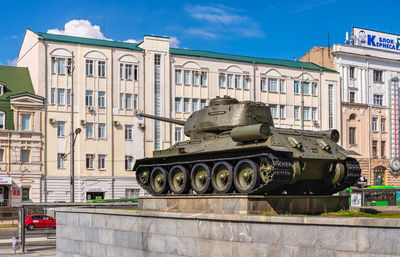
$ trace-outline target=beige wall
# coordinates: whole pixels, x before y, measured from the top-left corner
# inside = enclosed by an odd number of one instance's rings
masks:
[[[306,62],[311,62],[326,68],[334,70],[333,60],[332,49],[331,47],[313,47],[303,56],[298,60]]]

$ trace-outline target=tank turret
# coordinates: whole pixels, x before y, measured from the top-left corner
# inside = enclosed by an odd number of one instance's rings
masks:
[[[178,142],[166,149],[153,152],[153,157],[140,159],[136,161],[133,169],[136,173],[137,182],[146,190],[153,195],[166,194],[187,194],[192,191],[198,194],[214,193],[219,194],[239,193],[246,194],[330,194],[343,190],[358,181],[361,171],[358,161],[350,156],[348,152],[337,144],[340,136],[338,130],[320,131],[310,131],[279,128],[275,128],[269,107],[263,103],[248,101],[241,102],[228,96],[211,99],[209,105],[198,111],[192,113],[186,121],[145,114],[137,114],[140,116],[184,126],[184,132],[190,139],[186,141]]]

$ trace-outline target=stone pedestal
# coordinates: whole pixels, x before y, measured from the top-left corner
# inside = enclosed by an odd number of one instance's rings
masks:
[[[345,196],[264,196],[242,195],[234,195],[224,196],[214,195],[200,196],[196,195],[176,196],[152,196],[139,198],[139,208],[143,210],[155,211],[178,212],[203,213],[220,213],[243,214],[262,214],[266,212],[280,214],[318,214],[326,212],[330,212],[349,209],[349,199]]]

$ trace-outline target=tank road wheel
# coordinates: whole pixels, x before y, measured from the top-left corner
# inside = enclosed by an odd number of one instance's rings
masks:
[[[225,161],[220,161],[215,164],[212,170],[212,174],[211,178],[213,187],[215,192],[219,194],[222,194],[229,193],[233,192],[234,188],[233,178],[234,178],[233,172],[233,168],[231,164]]]
[[[274,167],[271,160],[267,157],[261,159],[260,166],[259,165],[260,176],[262,180],[265,184],[268,184],[272,179],[273,174],[274,170]]]
[[[187,169],[181,165],[176,165],[171,168],[171,169],[169,173],[169,181],[168,179],[170,191],[171,190],[174,194],[183,194],[187,193],[190,187],[189,178],[189,173]]]
[[[151,172],[146,168],[139,167],[137,170],[136,174],[136,178],[140,186],[141,184],[142,188],[143,186],[147,186],[149,184],[150,176]]]
[[[198,194],[204,194],[209,193],[212,191],[211,182],[211,172],[209,166],[204,163],[198,163],[193,166],[193,167],[191,171],[191,186],[194,191]]]
[[[249,159],[243,159],[236,164],[234,172],[234,184],[237,191],[241,193],[249,193],[259,186],[259,169],[255,162]]]
[[[164,168],[160,167],[154,167],[151,173],[150,180],[150,189],[154,195],[164,194],[167,192],[168,188],[168,179],[167,172]]]

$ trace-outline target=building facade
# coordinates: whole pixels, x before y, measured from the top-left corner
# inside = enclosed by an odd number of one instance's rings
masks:
[[[354,28],[352,40],[345,45],[334,45],[331,50],[334,68],[341,74],[342,106],[342,144],[344,148],[358,152],[360,156],[355,156],[360,162],[363,176],[368,179],[368,184],[373,185],[381,185],[379,184],[400,186],[400,176],[389,167],[390,160],[399,157],[399,152],[395,149],[399,149],[398,124],[399,120],[398,91],[398,81],[400,69],[400,52],[381,47],[367,46],[373,44],[372,39],[381,40],[391,37],[378,32]],[[321,63],[321,56],[310,52],[305,57],[316,64]],[[361,34],[362,38],[358,37],[361,30]]]
[[[42,156],[43,145],[42,128],[43,116],[44,98],[34,94],[33,88],[27,68],[0,66],[0,206],[20,207],[21,202],[39,202],[41,195],[43,154]]]
[[[259,101],[269,104],[276,126],[295,129],[324,130],[341,127],[339,73],[311,63],[261,58],[256,58],[194,50],[171,48],[169,38],[145,35],[143,42],[137,44],[39,33],[27,30],[17,65],[29,67],[36,92],[47,99],[45,117],[47,130],[45,139],[47,164],[45,171],[47,179],[47,200],[52,201],[69,198],[69,148],[72,99],[73,99],[74,129],[79,128],[83,131],[76,136],[75,159],[77,200],[85,200],[97,195],[108,198],[122,197],[127,192],[139,189],[130,168],[133,160],[152,155],[152,151],[166,148],[185,138],[182,127],[148,119],[137,118],[135,110],[176,119],[187,119],[191,113],[205,106],[212,97],[228,95],[242,101],[246,100]]]

